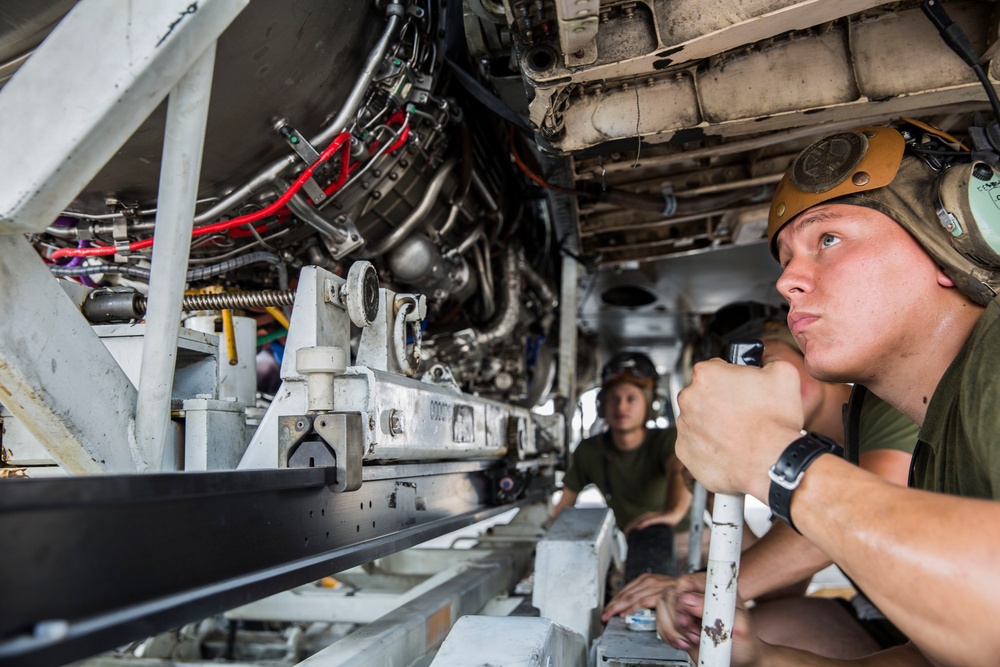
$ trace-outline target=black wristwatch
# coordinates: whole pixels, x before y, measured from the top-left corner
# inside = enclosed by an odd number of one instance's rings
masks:
[[[807,468],[822,454],[832,453],[843,457],[843,448],[830,438],[814,432],[809,432],[788,445],[776,462],[767,472],[771,481],[768,499],[772,514],[785,522],[798,532],[791,518],[790,507],[793,493],[798,487]]]

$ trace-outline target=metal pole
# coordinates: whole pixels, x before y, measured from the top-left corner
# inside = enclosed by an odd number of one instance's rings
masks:
[[[732,634],[737,598],[737,586],[744,519],[744,508],[745,496],[716,494],[713,508],[712,527],[699,654],[699,667],[729,667],[732,650]],[[760,366],[763,349],[763,344],[759,341],[734,340],[729,342],[726,351],[726,360],[733,364]]]
[[[714,502],[702,631],[700,642],[699,667],[729,667],[732,648],[731,635],[735,614],[737,583],[743,524],[744,497],[716,494]]]
[[[170,406],[183,295],[210,98],[216,48],[214,41],[180,81],[169,97],[159,188],[159,204],[156,219],[156,242],[153,253],[138,399],[133,456],[140,471],[164,469],[163,454],[170,421]]]
[[[690,516],[689,546],[687,564],[687,572],[695,572],[701,568],[702,550],[702,537],[704,529],[704,514],[707,502],[707,491],[703,485],[695,480]]]

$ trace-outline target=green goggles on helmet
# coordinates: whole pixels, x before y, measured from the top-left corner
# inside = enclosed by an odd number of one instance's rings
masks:
[[[876,209],[900,223],[934,259],[962,292],[983,306],[994,298],[1000,287],[1000,173],[985,162],[976,160],[951,137],[927,125],[905,120],[892,126],[873,126],[832,134],[807,147],[795,158],[777,188],[769,211],[768,238],[772,254],[777,257],[776,239],[781,230],[799,214],[823,202],[858,205]]]

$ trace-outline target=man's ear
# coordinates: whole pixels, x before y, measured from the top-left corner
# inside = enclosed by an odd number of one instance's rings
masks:
[[[937,267],[937,281],[940,286],[945,287],[955,287],[955,283],[951,278],[947,276],[941,267]]]

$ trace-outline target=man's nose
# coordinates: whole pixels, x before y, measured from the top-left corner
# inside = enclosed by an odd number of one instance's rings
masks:
[[[812,273],[808,261],[804,258],[792,258],[786,265],[776,283],[777,291],[789,302],[794,294],[810,291],[813,284]]]

